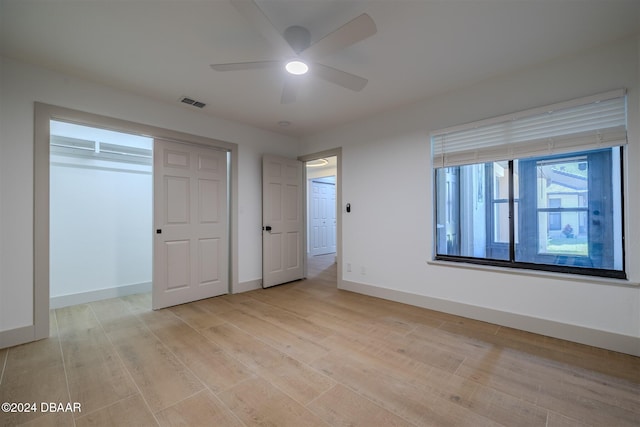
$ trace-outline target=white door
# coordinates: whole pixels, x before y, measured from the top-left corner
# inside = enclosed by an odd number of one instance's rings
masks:
[[[228,293],[228,252],[227,165],[227,152],[218,149],[159,140],[154,140],[154,255],[152,305],[156,309]]]
[[[304,270],[303,261],[304,257],[303,238],[304,227],[303,214],[303,163],[297,160],[271,156],[263,156],[263,284],[264,288],[300,279],[304,277]]]
[[[336,252],[336,193],[335,184],[331,183],[316,181],[311,181],[309,218],[310,222],[310,231],[309,235],[310,251],[310,255],[319,255],[332,253]]]

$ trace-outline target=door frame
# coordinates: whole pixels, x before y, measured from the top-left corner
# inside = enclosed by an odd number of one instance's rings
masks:
[[[16,337],[15,341],[27,342],[49,337],[49,296],[50,218],[49,204],[50,190],[50,150],[49,146],[50,128],[50,120],[59,120],[126,133],[131,133],[166,140],[222,149],[230,152],[229,178],[229,293],[233,293],[238,284],[238,145],[236,144],[158,127],[52,105],[36,102],[34,110],[34,213],[33,236],[34,242],[33,267],[33,325],[21,331],[21,337]]]
[[[336,157],[336,250],[337,274],[337,289],[343,289],[342,268],[342,215],[343,211],[342,202],[342,148],[338,147],[329,150],[303,155],[298,157],[299,160],[305,163],[309,161],[316,160],[326,157]],[[305,226],[305,231],[303,235],[303,243],[305,250],[304,277],[308,277],[308,269],[306,259],[306,254],[308,234],[308,203],[305,202],[305,206],[303,212],[303,219]],[[306,202],[308,196],[308,184],[306,164],[303,168],[303,197]]]

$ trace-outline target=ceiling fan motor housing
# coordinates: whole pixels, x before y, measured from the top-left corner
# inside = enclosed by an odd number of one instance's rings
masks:
[[[310,32],[306,28],[299,26],[295,25],[287,28],[284,32],[283,36],[288,43],[297,54],[299,54],[310,46],[311,37],[310,36]]]

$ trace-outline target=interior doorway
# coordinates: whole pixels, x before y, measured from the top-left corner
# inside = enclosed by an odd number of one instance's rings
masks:
[[[337,217],[336,206],[337,191],[336,187],[337,165],[337,156],[331,156],[306,162],[307,190],[307,252],[309,256],[325,255],[335,253],[336,249]]]
[[[151,291],[152,275],[152,156],[153,138],[56,120],[50,120],[50,299],[51,309],[116,297]]]
[[[33,293],[33,324],[24,328],[16,341],[26,342],[49,337],[50,305],[50,147],[50,126],[52,120],[73,123],[79,123],[101,129],[109,129],[137,135],[143,135],[220,149],[228,151],[229,180],[227,190],[229,197],[229,215],[231,219],[229,227],[229,286],[231,293],[238,285],[238,145],[232,143],[158,127],[71,109],[35,102],[34,136],[34,216]]]
[[[306,238],[305,242],[306,256],[306,277],[311,278],[322,276],[324,281],[340,288],[342,273],[342,266],[340,260],[342,227],[340,214],[341,186],[341,147],[303,156],[298,159],[305,163],[305,187],[306,195],[305,214]],[[314,186],[316,190],[324,189],[326,195],[318,197],[314,197]]]

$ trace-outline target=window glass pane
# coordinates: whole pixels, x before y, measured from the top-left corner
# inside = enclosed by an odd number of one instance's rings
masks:
[[[459,255],[459,206],[458,177],[460,172],[458,167],[438,169],[436,175],[437,199],[437,207],[436,218],[437,254]]]
[[[493,170],[493,164],[478,164],[438,169],[436,175],[437,206],[436,211],[436,252],[440,255],[451,255],[478,258],[507,259],[508,255],[508,203],[497,201],[493,194],[493,181],[487,186],[487,171]],[[501,245],[496,246],[494,236],[496,232],[491,219],[495,216],[489,211],[501,205],[506,207],[506,241]],[[500,183],[505,186],[508,195],[508,182],[503,179]],[[498,168],[500,174],[504,174],[504,168]]]
[[[538,254],[578,256],[588,256],[588,243],[586,230],[586,226],[579,227],[582,232],[577,232],[571,225],[571,223],[581,223],[586,224],[587,212],[556,213],[538,212],[538,219],[539,228],[541,236],[538,242]],[[561,215],[566,225],[560,230],[551,229],[551,219],[553,215]]]
[[[493,240],[497,243],[502,243],[509,244],[509,207],[508,202],[500,202],[494,204],[494,210],[493,214],[494,224]]]
[[[575,157],[548,161],[540,160],[536,162],[537,174],[540,184],[537,188],[539,208],[565,208],[586,207],[588,200],[588,165],[586,156],[577,156]]]
[[[619,197],[610,197],[621,189],[619,162],[619,148],[516,161],[520,170],[518,190],[522,196],[519,201],[522,207],[517,228],[521,236],[526,236],[516,249],[516,260],[530,263],[613,270],[622,270],[622,239],[616,236],[616,230],[622,230],[622,215]]]

